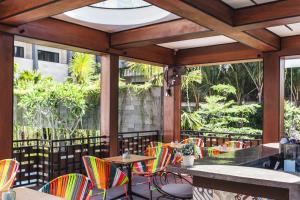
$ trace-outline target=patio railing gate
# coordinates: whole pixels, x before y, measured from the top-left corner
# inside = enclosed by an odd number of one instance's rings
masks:
[[[20,171],[17,176],[17,179],[15,183],[16,186],[35,185],[45,184],[54,178],[67,173],[85,173],[82,160],[82,156],[87,155],[93,155],[99,157],[108,157],[108,142],[107,137],[103,136],[99,137],[95,137],[79,138],[59,140],[45,140],[39,139],[14,141],[13,157],[20,162]]]
[[[237,140],[242,141],[249,147],[251,147],[256,146],[262,143],[262,135],[254,134],[249,134],[229,133],[216,132],[208,131],[200,131],[182,130],[181,133],[181,140],[182,140],[189,137],[198,137],[203,138],[204,142],[207,148],[208,147],[217,146],[222,144],[226,142],[227,141],[235,141]]]
[[[81,173],[85,174],[84,166],[82,160],[82,156],[87,155],[91,155],[102,158],[109,156],[109,141],[107,136],[99,136],[97,137],[92,137],[56,140],[30,139],[32,140],[19,140],[13,142],[13,157],[20,162],[20,172],[18,173],[15,185],[20,186],[30,185],[32,186],[41,185],[46,183],[54,178],[67,173]],[[135,154],[143,154],[150,142],[157,142],[162,141],[161,139],[160,131],[156,130],[154,131],[147,131],[125,132],[118,134],[120,155],[127,150]],[[222,133],[198,131],[187,131],[183,130],[181,133],[181,139],[184,139],[188,137],[199,137],[203,138],[207,147],[221,144],[230,140],[241,140],[250,146],[255,146],[261,144],[261,135],[228,133]],[[245,137],[252,138],[250,139],[245,139]]]
[[[85,174],[84,166],[82,160],[82,156],[87,155],[91,155],[102,158],[109,156],[109,141],[107,136],[99,136],[98,137],[76,138],[72,139],[50,140],[35,139],[27,140],[18,140],[13,142],[13,157],[20,162],[20,171],[17,176],[17,179],[15,183],[16,186],[32,186],[44,184],[61,175],[69,173],[81,173]],[[160,141],[159,131],[132,132],[127,132],[119,133],[119,144],[120,154],[126,150],[130,150],[131,153],[138,154],[142,154],[146,149],[150,142]]]

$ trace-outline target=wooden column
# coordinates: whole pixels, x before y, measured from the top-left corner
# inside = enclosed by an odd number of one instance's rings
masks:
[[[163,141],[165,142],[180,141],[181,121],[181,85],[176,86],[171,88],[171,96],[166,96],[166,92],[167,86],[165,81],[164,84],[164,89],[163,110]]]
[[[118,97],[119,89],[118,85],[119,75],[119,57],[115,55],[103,55],[101,58],[102,69],[101,76],[101,135],[105,135],[109,137],[109,141],[110,143],[109,148],[110,152],[110,156],[115,156],[119,154],[118,149]]]
[[[263,143],[278,142],[281,136],[284,132],[284,63],[282,59],[275,53],[264,53],[264,86],[263,91],[264,95],[263,114]]]
[[[3,33],[0,33],[0,160],[3,159],[12,158],[13,136],[13,54],[14,36]]]

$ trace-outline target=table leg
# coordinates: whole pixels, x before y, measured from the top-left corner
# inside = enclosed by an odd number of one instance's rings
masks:
[[[128,165],[126,165],[127,171],[128,181],[127,188],[127,192],[128,198],[129,200],[133,200],[133,196],[136,196],[143,199],[149,200],[150,198],[144,196],[139,194],[132,191],[132,165],[130,164]],[[113,198],[112,200],[116,200],[121,198],[125,196],[125,194],[122,194],[118,196]]]
[[[134,199],[132,197],[132,165],[130,164],[126,167],[128,167],[128,174],[127,174],[129,181],[128,180],[127,192],[129,200],[130,200]]]
[[[151,198],[143,197],[145,196],[139,194],[132,191],[132,165],[128,165],[127,168],[128,166],[128,175],[127,175],[129,180],[127,190],[127,192],[129,200],[133,200],[133,196],[135,196],[139,197],[143,199],[147,199],[147,200]]]

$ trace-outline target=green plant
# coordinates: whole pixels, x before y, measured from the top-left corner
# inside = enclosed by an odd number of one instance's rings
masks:
[[[202,78],[201,68],[197,68],[192,70],[190,69],[189,68],[186,74],[182,76],[182,81],[181,85],[182,89],[185,93],[188,106],[188,109],[191,113],[190,98],[189,91],[191,90],[193,96],[196,103],[196,109],[197,109],[200,102],[200,95],[198,91],[197,90],[197,86],[199,86],[201,84]]]
[[[162,67],[154,66],[149,64],[145,64],[134,62],[127,62],[126,64],[129,68],[130,71],[134,72],[143,76],[147,79],[147,81],[156,86],[162,86],[163,82],[163,69]]]
[[[214,85],[210,88],[214,91],[219,95],[227,97],[227,96],[232,94],[234,95],[236,94],[236,90],[235,87],[231,86],[233,85],[223,84],[216,84],[218,85]]]
[[[193,143],[188,143],[190,144],[185,144],[181,150],[182,155],[185,156],[189,156],[194,155],[195,151],[195,144]]]
[[[84,84],[89,83],[92,78],[93,73],[94,74],[96,66],[95,63],[94,55],[87,54],[83,53],[78,53],[78,52],[74,54],[72,60],[71,58],[71,63],[69,69],[74,82],[80,84]]]
[[[200,116],[198,111],[190,112],[189,112],[182,110],[181,117],[181,128],[184,130],[199,130],[203,127]]]
[[[48,127],[52,129],[54,134],[53,137],[54,138],[60,137],[57,134],[56,129],[65,129],[71,136],[78,127],[80,122],[87,109],[87,105],[86,98],[87,92],[86,87],[75,84],[67,82],[62,84],[58,84],[54,82],[47,79],[45,79],[35,84],[28,83],[30,84],[26,88],[26,90],[19,94],[19,101],[18,106],[23,109],[24,116],[28,124],[38,128]],[[65,115],[62,113],[68,113]]]

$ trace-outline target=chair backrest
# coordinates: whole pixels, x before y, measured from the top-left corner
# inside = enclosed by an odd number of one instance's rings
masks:
[[[216,157],[220,154],[220,150],[215,148],[216,147],[209,147],[207,148],[208,156],[211,157]]]
[[[4,160],[0,160],[0,192],[6,191],[10,189],[13,184],[16,175],[19,168],[19,164],[16,160],[10,159],[6,159]]]
[[[125,184],[128,182],[128,178],[126,174],[121,170],[111,163],[99,158],[91,156],[83,156],[83,160],[88,176],[92,182],[92,186],[97,188],[100,189],[105,190],[109,188],[120,186]]]
[[[39,191],[46,193],[69,200],[85,200],[89,192],[90,187],[90,183],[89,179],[85,176],[80,174],[76,174],[75,173],[71,174],[67,174],[59,177],[53,180],[42,187]]]
[[[149,161],[147,165],[146,166],[146,171],[154,173],[162,170],[165,168],[166,168],[170,161],[171,156],[171,152],[172,153],[170,148],[166,146],[157,146],[159,147],[149,148],[148,148],[145,154],[148,156],[152,156],[157,158],[156,159]]]
[[[225,141],[225,146],[226,146],[230,148],[237,149],[243,149],[245,146],[243,142],[241,141],[227,141],[226,143]]]
[[[193,143],[197,146],[200,147],[204,147],[204,141],[200,138],[194,138],[190,137],[192,138],[187,138],[182,141],[181,143],[184,144],[188,144]]]

